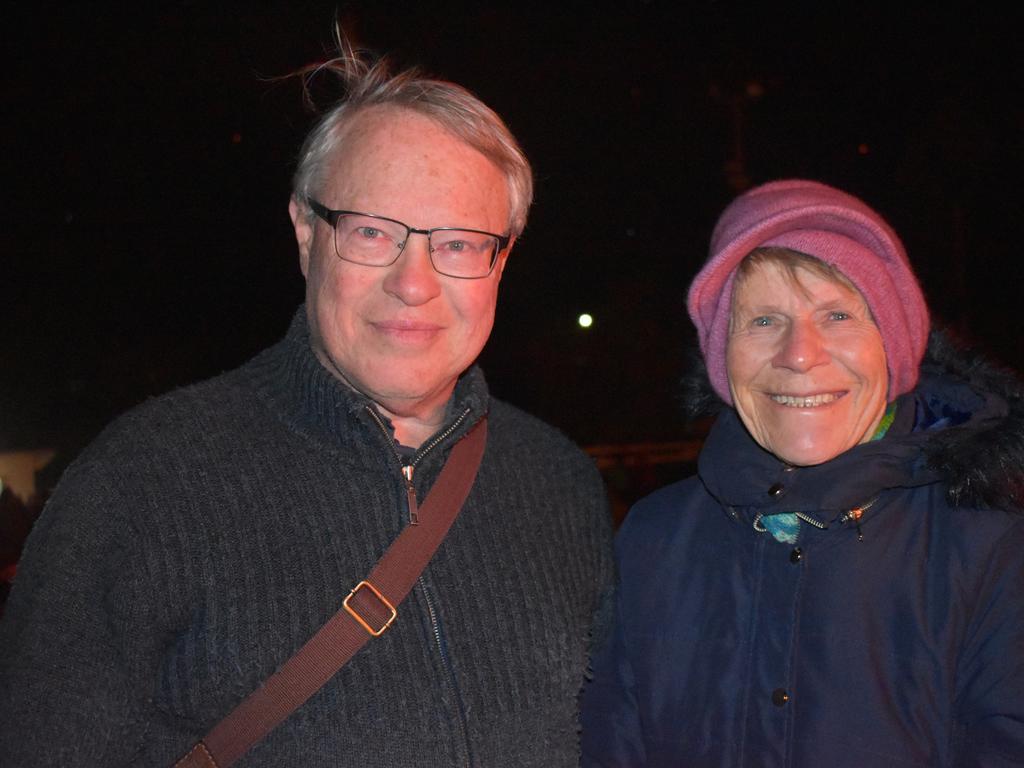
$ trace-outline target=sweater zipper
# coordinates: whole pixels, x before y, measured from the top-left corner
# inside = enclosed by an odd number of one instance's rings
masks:
[[[433,638],[444,670],[444,683],[456,705],[456,726],[465,749],[465,767],[472,768],[474,762],[465,707],[454,669],[447,651],[440,620],[422,573],[417,582],[426,604]],[[394,439],[377,412],[371,407],[367,406],[367,410],[388,440],[393,452],[401,467],[401,474],[406,487],[410,525],[418,525],[418,504],[413,479],[416,466],[426,455],[450,436],[470,414],[471,410],[467,408],[451,425],[433,438],[417,453],[409,464],[404,464]]]
[[[427,607],[435,642],[445,673],[445,682],[451,696],[455,703],[458,717],[454,720],[465,749],[465,760],[463,764],[469,768],[474,765],[472,747],[469,735],[468,721],[464,703],[452,663],[446,649],[446,645],[436,610],[429,590],[422,576],[417,580]]]
[[[410,524],[418,525],[418,502],[413,481],[416,465],[431,451],[451,435],[467,417],[470,412],[469,407],[447,428],[436,436],[423,448],[417,453],[409,464],[405,464],[396,446],[394,438],[377,412],[371,407],[367,405],[366,409],[386,437],[393,453],[401,466],[401,472],[405,485],[407,500],[408,519]]]

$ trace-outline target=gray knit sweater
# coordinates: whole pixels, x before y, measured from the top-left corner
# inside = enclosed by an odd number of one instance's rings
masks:
[[[28,542],[0,632],[0,766],[168,766],[308,639],[385,550],[406,522],[404,486],[392,439],[370,415],[368,401],[339,384],[311,353],[302,308],[284,340],[237,370],[149,402],[115,421],[67,471]],[[455,440],[488,411],[490,436],[479,474],[462,512],[387,634],[370,642],[310,701],[238,763],[247,766],[566,766],[578,763],[577,696],[584,673],[591,618],[600,594],[611,581],[609,524],[603,488],[593,464],[561,434],[508,405],[489,398],[482,374],[474,367],[458,382],[450,419],[470,411],[450,437],[417,453],[415,485],[422,501]]]

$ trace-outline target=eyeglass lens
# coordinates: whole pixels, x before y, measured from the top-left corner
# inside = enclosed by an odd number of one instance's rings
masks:
[[[345,214],[338,218],[335,228],[335,243],[338,256],[347,261],[374,266],[388,266],[398,258],[410,233],[405,227],[397,222],[356,214]],[[435,269],[442,274],[459,277],[480,277],[489,273],[499,244],[494,236],[466,230],[443,229],[432,232],[430,236],[430,257]]]

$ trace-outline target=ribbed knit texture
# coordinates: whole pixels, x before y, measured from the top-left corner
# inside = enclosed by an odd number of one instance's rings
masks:
[[[405,523],[405,492],[393,446],[366,410],[368,402],[333,379],[312,355],[301,308],[285,340],[236,371],[149,402],[115,422],[68,470],[29,541],[0,632],[0,756],[4,765],[168,765],[296,650],[337,608],[350,587],[365,576]],[[255,766],[434,766],[473,765],[575,765],[577,760],[577,694],[582,682],[591,617],[600,593],[610,583],[609,526],[603,489],[593,463],[558,432],[488,395],[481,373],[474,368],[459,382],[453,414],[472,411],[453,436],[420,459],[415,478],[419,498],[424,498],[454,441],[489,408],[489,441],[482,465],[466,505],[389,632],[370,643],[308,703],[237,764]]]

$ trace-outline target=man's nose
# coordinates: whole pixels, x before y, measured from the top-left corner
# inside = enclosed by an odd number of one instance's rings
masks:
[[[383,285],[385,292],[396,297],[408,306],[417,306],[425,303],[439,295],[441,288],[440,276],[431,264],[428,236],[417,233],[410,233],[403,250],[396,262],[389,267]]]
[[[781,340],[781,345],[773,360],[775,366],[803,373],[828,361],[825,341],[820,328],[811,320],[795,320],[791,325]]]

